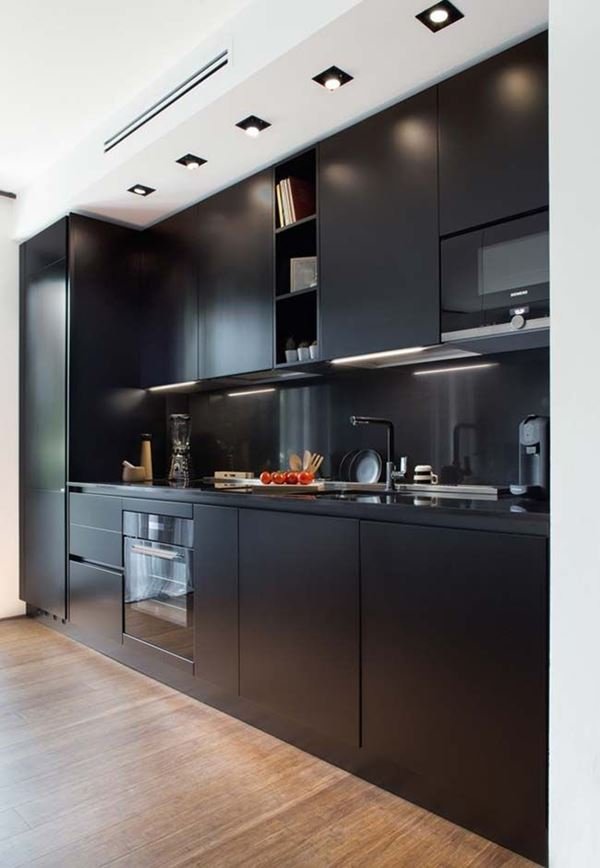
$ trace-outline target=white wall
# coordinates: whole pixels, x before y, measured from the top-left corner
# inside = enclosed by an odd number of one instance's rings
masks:
[[[599,470],[600,446],[600,133],[599,89],[600,75],[600,5],[594,0],[550,0],[551,214],[552,330],[551,365],[552,451],[551,632],[550,819],[550,868],[595,868],[600,865],[600,503],[595,486]]]
[[[15,210],[14,201],[0,197],[0,400],[1,404],[0,421],[0,619],[24,613],[24,607],[18,598],[18,381],[18,246],[12,239]]]

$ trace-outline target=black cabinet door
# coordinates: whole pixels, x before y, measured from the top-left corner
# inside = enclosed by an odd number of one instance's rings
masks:
[[[398,781],[413,772],[421,782],[419,798],[426,805],[537,860],[543,862],[545,833],[547,744],[547,592],[546,539],[481,532],[365,523],[361,524],[363,665],[363,746],[370,754],[395,766]]]
[[[548,62],[547,33],[543,33],[457,75],[439,85],[440,175],[440,231],[443,235],[503,219],[548,205]]]
[[[324,359],[436,343],[439,339],[439,300],[437,186],[437,94],[433,88],[372,117],[324,141],[320,146],[319,195],[321,310],[321,329]]]
[[[42,490],[58,491],[65,488],[66,470],[66,338],[67,284],[66,261],[63,259],[35,274],[24,283],[22,301],[22,370],[21,439],[22,481],[26,487]]]
[[[21,250],[21,381],[20,418],[21,542],[20,595],[28,604],[65,618],[66,592],[66,432],[67,273],[66,257],[66,221],[62,220],[24,245]]]
[[[230,508],[199,505],[194,505],[194,671],[196,676],[211,682],[234,694],[238,694],[238,511]]]
[[[154,434],[155,471],[158,477],[165,471],[162,466],[164,419],[164,396],[140,392],[140,346],[145,346],[143,338],[144,295],[140,295],[141,234],[135,230],[78,215],[71,215],[69,219],[70,264],[69,441],[69,471],[71,481],[110,482],[120,477],[123,458],[138,464],[140,432],[148,431]]]
[[[66,502],[64,492],[36,490],[24,487],[21,492],[21,573],[20,596],[26,603],[62,618],[66,617]]]
[[[198,301],[197,227],[199,210],[194,206],[160,223],[145,233],[143,265],[144,311],[145,326],[142,347],[142,385],[146,387],[192,381],[199,379],[199,350],[200,328]]]
[[[358,523],[352,520],[243,509],[240,513],[240,694],[282,717],[336,740],[357,745],[359,737],[359,636]]]
[[[95,636],[121,642],[122,638],[123,610],[123,577],[121,573],[89,564],[71,561],[69,582],[70,590],[70,621],[75,628],[85,635]]]
[[[273,253],[272,172],[268,169],[200,203],[198,229],[200,241],[200,305],[203,323],[200,355],[202,376],[209,378],[269,369],[273,363]]]

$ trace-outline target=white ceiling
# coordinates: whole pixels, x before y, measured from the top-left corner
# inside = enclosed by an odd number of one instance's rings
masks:
[[[111,93],[98,86],[97,105],[121,105],[117,115],[83,112],[89,135],[77,148],[32,183],[21,199],[18,233],[22,238],[71,209],[143,227],[206,196],[304,146],[527,36],[542,29],[547,23],[547,0],[456,0],[466,18],[434,35],[413,16],[431,4],[426,0],[302,0],[248,0],[206,0],[198,5],[214,16],[226,9],[232,13],[224,28],[215,31],[203,50],[189,56],[189,70],[206,51],[226,45],[233,49],[231,65],[105,156],[101,146],[106,132],[114,132],[124,117],[133,117],[153,93],[164,93],[175,81],[182,81],[185,65],[159,79],[141,100],[130,102],[131,93],[151,84],[154,75],[180,59],[173,48],[167,53],[153,45],[163,63],[152,64],[151,52],[142,52],[137,65],[128,57],[126,62],[111,51]],[[334,63],[354,75],[354,81],[332,94],[315,84],[311,77]],[[253,112],[271,121],[273,126],[253,141],[235,128],[235,122]],[[207,164],[192,174],[175,163],[176,158],[189,151],[208,159]],[[126,191],[136,182],[156,188],[157,192],[143,200]],[[105,49],[101,63],[79,57],[78,62],[104,76]],[[56,142],[58,125],[44,109],[44,122]],[[64,123],[77,127],[79,113],[71,106]],[[188,30],[178,18],[178,27],[168,29],[172,43],[177,42],[176,29]],[[192,40],[179,33],[183,53],[190,51]],[[45,95],[48,102],[58,103],[54,84]],[[124,77],[128,90],[120,88],[115,99],[115,80]],[[163,6],[155,1],[144,5],[135,0],[131,6]],[[191,4],[176,1],[173,8],[188,8]],[[122,65],[128,76],[117,74]],[[5,164],[0,150],[0,171]],[[15,135],[13,151],[20,146]]]
[[[96,126],[99,119],[109,116],[187,53],[246,4],[250,0],[0,0],[2,47],[0,51],[0,80],[3,84],[2,119],[0,138],[0,189],[21,190],[42,168],[51,164]]]

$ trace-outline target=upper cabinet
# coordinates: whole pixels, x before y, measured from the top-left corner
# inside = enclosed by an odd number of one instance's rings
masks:
[[[439,339],[439,258],[437,192],[437,91],[434,87],[345,130],[323,142],[320,147],[320,186],[319,190],[321,336],[325,359],[437,343]]]
[[[197,261],[198,235],[198,207],[194,206],[160,223],[145,233],[144,244],[143,274],[145,319],[142,346],[142,386],[155,386],[196,380],[200,377],[199,356],[198,266]]]
[[[548,62],[547,33],[543,33],[457,75],[439,85],[439,108],[440,234],[445,235],[521,214],[548,206]]]
[[[197,236],[199,247],[199,297],[201,324],[200,377],[211,378],[269,369],[273,366],[273,195],[271,170],[266,170],[247,179],[200,203],[198,210]]]

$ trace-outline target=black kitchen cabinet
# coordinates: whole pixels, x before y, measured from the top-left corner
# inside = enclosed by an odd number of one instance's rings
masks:
[[[151,431],[154,437],[155,470],[158,476],[163,471],[162,448],[164,433],[164,397],[140,391],[139,347],[144,295],[140,292],[140,233],[128,228],[78,215],[69,215],[70,330],[69,338],[69,477],[75,481],[90,479],[100,482],[114,481],[120,477],[123,458],[139,464],[140,432]]]
[[[548,206],[548,33],[542,33],[439,84],[439,111],[440,233],[444,235],[504,219]]]
[[[106,638],[120,643],[122,639],[123,625],[123,577],[121,572],[86,563],[71,561],[69,567],[70,605],[69,620],[78,631],[91,637]]]
[[[20,597],[31,605],[64,619],[66,614],[66,497],[65,492],[67,457],[66,437],[67,415],[66,383],[67,334],[67,220],[61,220],[21,247],[21,311],[20,492],[21,533]]]
[[[26,603],[64,619],[66,615],[67,504],[65,492],[68,475],[73,479],[91,478],[99,482],[118,479],[124,456],[136,461],[140,432],[164,430],[164,398],[140,392],[138,336],[141,304],[139,280],[139,233],[124,227],[72,214],[21,245],[21,352],[20,408],[21,556],[20,596]],[[161,465],[160,435],[156,451],[158,472]],[[118,565],[121,559],[112,554],[111,561]]]
[[[195,675],[237,695],[238,687],[238,510],[229,508],[212,506],[194,505],[194,647]]]
[[[545,855],[547,740],[547,586],[546,541],[542,538],[450,529],[397,526],[367,522],[361,524],[363,745],[377,767],[387,769],[383,783],[443,814],[542,863]],[[419,782],[415,791],[405,790],[411,774]]]
[[[273,364],[273,209],[272,172],[268,170],[249,178],[200,203],[198,207],[199,269],[199,286],[201,329],[200,368],[202,377],[210,378],[270,369]]]
[[[340,742],[357,746],[359,738],[359,616],[358,523],[352,520],[265,511],[240,510],[239,520],[240,646],[240,694],[283,718]]]
[[[143,307],[140,312],[144,319],[143,339],[141,344],[142,362],[142,385],[147,387],[199,380],[200,322],[198,303],[198,206],[193,206],[159,223],[144,234],[143,241]]]
[[[437,182],[437,90],[430,89],[347,129],[321,143],[319,179],[320,281],[322,358],[329,358],[438,343],[439,339],[439,304]]]

